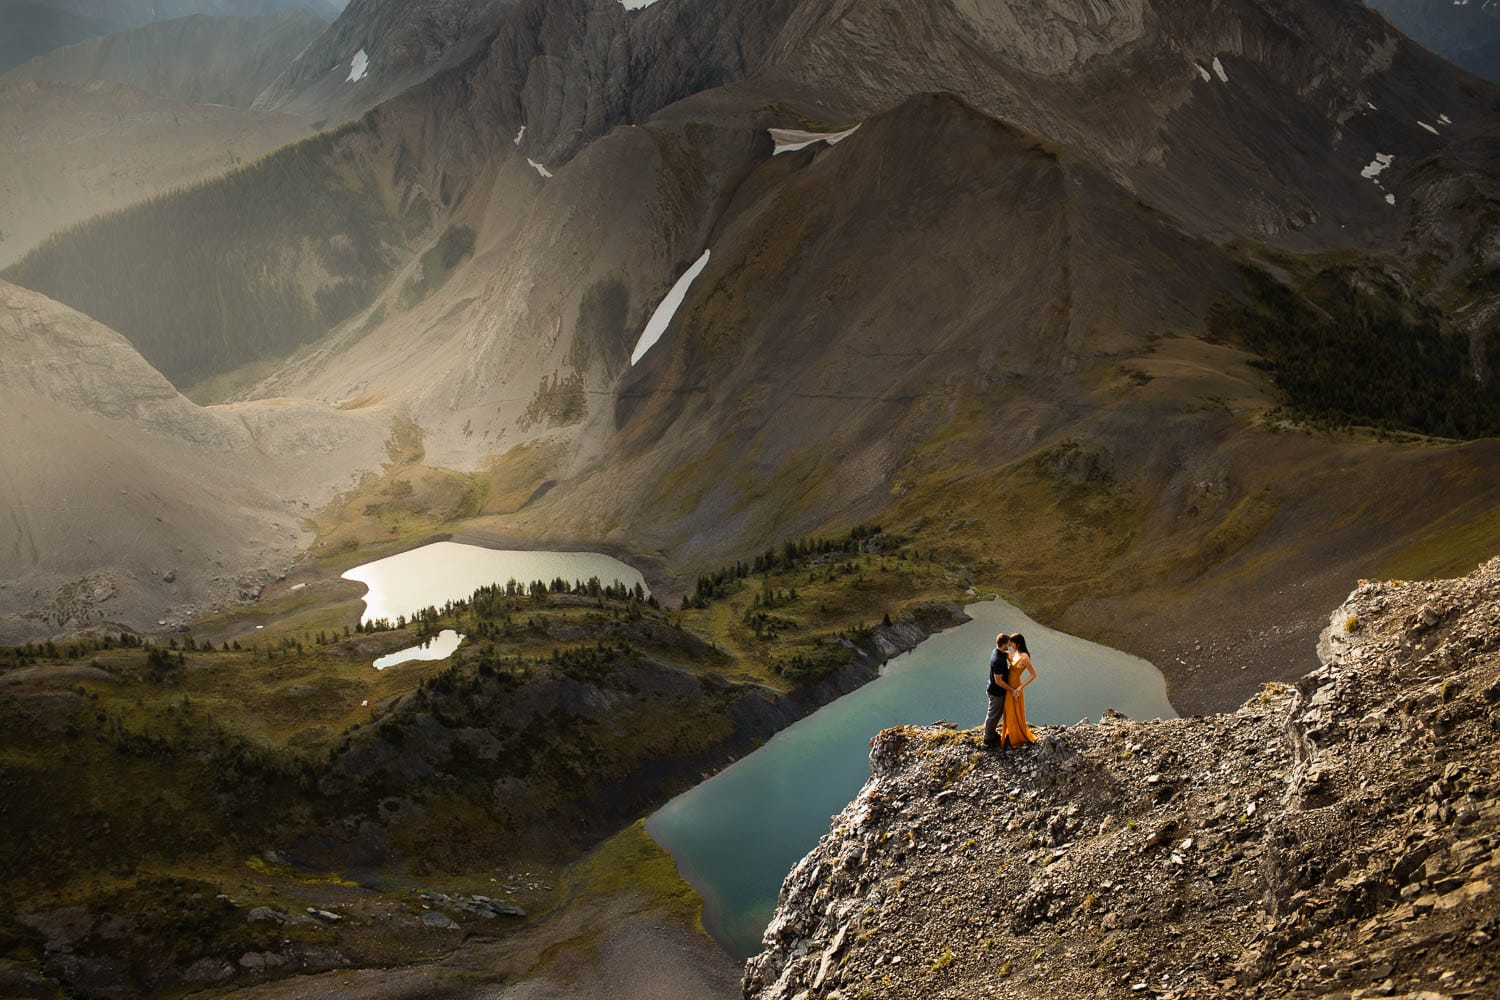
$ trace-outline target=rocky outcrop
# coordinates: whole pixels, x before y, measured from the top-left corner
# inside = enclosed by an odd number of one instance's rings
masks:
[[[1271,684],[1234,713],[1146,723],[1108,713],[1098,724],[1039,728],[1039,744],[997,754],[980,749],[976,733],[937,727],[886,730],[872,742],[872,777],[819,844],[789,875],[761,952],[746,965],[745,997],[760,1000],[869,997],[1374,995],[1477,996],[1493,992],[1500,970],[1492,943],[1500,915],[1496,730],[1500,727],[1500,558],[1461,580],[1363,583],[1333,615],[1318,647],[1322,665],[1294,685]]]

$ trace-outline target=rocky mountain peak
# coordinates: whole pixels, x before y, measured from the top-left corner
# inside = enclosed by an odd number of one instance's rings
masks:
[[[760,1000],[872,997],[968,997],[990,995],[1217,997],[1232,994],[1476,996],[1494,990],[1500,796],[1495,781],[1500,762],[1500,558],[1460,580],[1363,582],[1331,617],[1318,647],[1322,665],[1293,685],[1270,684],[1234,713],[1165,721],[1137,721],[1109,712],[1097,723],[1041,727],[1038,745],[998,753],[980,749],[977,732],[941,726],[890,729],[872,740],[871,779],[787,880],[760,954],[747,963],[745,997]]]
[[[257,98],[256,107],[312,114],[324,113],[336,120],[352,118],[422,80],[471,51],[485,36],[498,11],[514,5],[515,0],[490,0],[478,3],[432,0],[414,2],[382,0],[351,0],[325,33],[305,48]]]

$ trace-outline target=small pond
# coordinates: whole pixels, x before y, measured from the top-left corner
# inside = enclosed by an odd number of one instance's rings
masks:
[[[465,637],[451,629],[443,629],[436,636],[416,645],[387,654],[374,660],[373,667],[379,671],[409,661],[438,660],[445,659],[457,650]]]

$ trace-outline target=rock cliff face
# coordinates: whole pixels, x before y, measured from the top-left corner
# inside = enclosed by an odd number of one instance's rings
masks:
[[[1376,151],[1394,145],[1410,164],[1440,152],[1452,137],[1421,128],[1418,120],[1440,130],[1453,120],[1460,134],[1489,117],[1484,90],[1410,43],[1376,14],[1349,0],[1307,5],[1229,0],[1207,4],[1157,0],[1059,1],[1043,4],[982,0],[915,6],[887,0],[845,0],[799,4],[771,58],[773,79],[788,77],[821,92],[847,115],[888,107],[914,91],[951,91],[990,115],[1085,153],[1145,200],[1204,233],[1234,232],[1285,243],[1301,237],[1342,244],[1385,241],[1402,222],[1399,212],[1382,211],[1379,190],[1351,183]]]
[[[493,11],[507,5],[506,0],[491,0],[481,3],[457,3],[450,0],[352,0],[324,33],[299,53],[257,98],[258,107],[312,114],[325,114],[335,121],[353,117],[428,77],[452,57],[460,57],[489,32],[482,26],[493,18]]]
[[[1378,995],[1493,996],[1500,958],[1492,943],[1500,915],[1496,730],[1500,728],[1500,558],[1462,579],[1427,583],[1362,583],[1333,615],[1318,645],[1322,665],[1295,685],[1268,685],[1235,713],[1145,723],[1110,714],[1097,724],[1039,728],[1039,744],[998,754],[980,749],[976,733],[936,727],[888,730],[872,741],[872,778],[787,880],[761,952],[747,966],[744,996],[761,1000],[864,997]]]

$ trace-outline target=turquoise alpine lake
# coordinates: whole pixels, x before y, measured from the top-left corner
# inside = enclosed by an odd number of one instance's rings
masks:
[[[992,600],[967,607],[971,621],[933,636],[908,653],[890,660],[880,677],[783,730],[756,751],[668,803],[646,820],[646,831],[675,858],[680,872],[704,899],[704,925],[729,953],[743,959],[757,952],[785,876],[828,830],[830,819],[856,795],[868,776],[869,740],[889,726],[950,720],[965,728],[981,725],[986,711],[985,678],[989,654],[999,631],[1024,633],[1038,674],[1026,693],[1027,717],[1034,724],[1062,724],[1097,718],[1108,708],[1142,719],[1175,717],[1161,673],[1145,660],[1040,625],[1003,600]]]
[[[504,550],[447,541],[433,543],[356,567],[342,574],[342,578],[366,583],[364,622],[408,616],[428,606],[440,607],[448,601],[466,598],[483,585],[504,584],[512,579],[524,584],[537,580],[550,582],[558,577],[570,583],[597,577],[604,584],[645,585],[641,571],[602,553]]]

